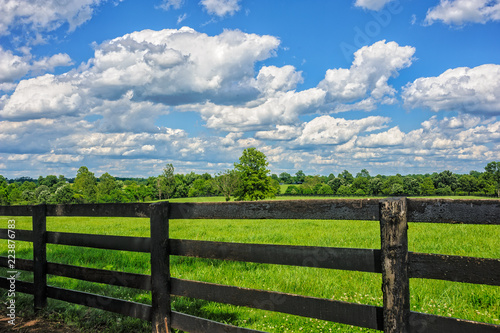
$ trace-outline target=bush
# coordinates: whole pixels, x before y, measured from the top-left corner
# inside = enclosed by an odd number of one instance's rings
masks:
[[[299,194],[299,190],[298,190],[297,186],[293,185],[289,185],[291,186],[288,186],[285,192],[285,194],[294,195],[295,195]]]
[[[317,193],[321,195],[333,195],[334,193],[330,186],[323,184],[319,189]]]
[[[365,196],[366,194],[366,192],[361,189],[359,189],[355,191],[354,195],[359,196]]]
[[[447,186],[443,188],[438,188],[435,190],[435,194],[438,195],[452,195],[454,194],[450,187],[451,186]]]
[[[352,194],[351,188],[350,187],[345,185],[341,185],[337,191],[337,193],[335,194],[342,196],[348,196]]]

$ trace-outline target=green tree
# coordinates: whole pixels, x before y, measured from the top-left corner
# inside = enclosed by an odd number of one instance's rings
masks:
[[[459,187],[462,191],[466,192],[470,195],[473,192],[478,190],[478,186],[479,182],[477,178],[471,175],[461,175],[459,179]]]
[[[365,177],[356,177],[353,182],[352,185],[352,187],[354,191],[358,190],[362,190],[365,194],[366,193],[369,191],[369,179]]]
[[[165,166],[162,174],[158,178],[159,197],[161,198],[162,196],[168,199],[174,194],[176,183],[174,172],[174,166],[170,163]]]
[[[209,180],[206,180],[202,178],[198,178],[198,179],[194,181],[189,189],[188,194],[189,197],[195,197],[206,196],[208,188],[207,187]]]
[[[317,194],[324,195],[333,195],[334,193],[330,186],[326,184],[321,184],[321,186],[317,192]]]
[[[9,202],[8,195],[7,191],[5,187],[0,187],[0,205],[9,205]]]
[[[302,183],[306,180],[305,179],[306,176],[302,170],[300,170],[296,172],[295,177],[295,182],[298,183]]]
[[[413,177],[409,176],[405,176],[404,179],[403,183],[404,193],[406,195],[411,195],[409,196],[418,195],[419,193],[419,184],[417,180]]]
[[[118,186],[116,179],[108,173],[107,172],[105,173],[99,177],[99,181],[97,185],[97,189],[99,197],[104,196],[108,196],[110,195],[112,191],[117,190]]]
[[[370,179],[368,187],[369,193],[373,195],[378,195],[382,194],[383,181],[379,177],[375,177],[371,179]]]
[[[352,174],[349,171],[345,170],[337,176],[341,179],[343,184],[341,185],[347,185],[345,186],[351,185],[354,180],[354,178]]]
[[[362,177],[368,179],[372,178],[371,177],[368,171],[369,170],[363,169],[358,173],[356,174],[356,178]]]
[[[52,199],[53,202],[59,204],[69,204],[74,203],[74,192],[70,184],[66,184],[64,185],[59,187],[54,194],[53,198]]]
[[[500,197],[500,162],[489,162],[485,168],[486,173],[492,178],[495,183],[496,181],[496,186],[497,196]]]
[[[347,196],[352,195],[352,191],[350,186],[346,185],[341,185],[337,191],[336,194],[340,196]]]
[[[292,183],[292,177],[289,173],[285,172],[282,172],[279,176],[280,181],[285,184],[289,184]]]
[[[267,169],[268,163],[265,154],[252,147],[244,150],[242,155],[239,159],[239,163],[235,163],[235,168],[239,175],[241,180],[240,185],[236,191],[235,194],[237,200],[259,200],[268,197],[274,197],[275,193],[275,190],[272,185],[271,178],[267,175],[270,171]]]
[[[239,188],[241,180],[239,175],[236,170],[227,170],[218,174],[217,175],[215,183],[220,193],[224,195],[226,201],[230,201],[230,199],[234,192]]]
[[[74,190],[82,195],[85,202],[96,202],[97,198],[97,180],[93,173],[89,171],[87,167],[83,166],[78,169],[74,184]]]
[[[435,189],[434,184],[431,178],[432,177],[426,177],[420,185],[420,191],[421,195],[434,195],[435,193]]]
[[[291,186],[288,186],[285,192],[285,194],[291,195],[295,195],[300,194],[299,188],[298,187],[294,185],[289,185]]]
[[[339,188],[342,184],[342,180],[339,178],[332,178],[332,179],[328,181],[327,185],[332,189],[332,191],[334,194],[337,193],[337,192]]]
[[[450,171],[449,170],[445,170],[434,177],[434,185],[436,189],[449,187],[452,191],[455,191],[458,187],[458,176],[454,174]],[[450,192],[447,189],[446,192]]]
[[[7,188],[8,196],[8,200],[11,205],[16,204],[18,204],[21,200],[22,191],[19,188],[18,184],[14,183],[13,184],[9,184],[9,185]]]
[[[7,187],[7,180],[4,176],[0,175],[0,188],[4,188]]]
[[[321,178],[317,175],[315,176],[307,176],[306,175],[305,180],[301,186],[306,190],[310,191],[313,193],[318,190],[320,189],[322,183]]]
[[[400,196],[404,194],[404,188],[402,184],[398,183],[394,183],[391,188],[391,193],[389,194],[396,196]]]

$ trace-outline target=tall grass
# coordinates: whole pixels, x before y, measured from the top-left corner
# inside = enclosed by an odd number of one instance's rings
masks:
[[[171,273],[173,277],[252,288],[290,293],[381,306],[382,299],[380,274],[297,267],[181,257],[171,257]],[[170,220],[170,238],[232,242],[365,248],[380,248],[379,224],[375,221],[275,220]],[[499,324],[500,312],[500,288],[488,286],[430,280],[411,279],[411,310],[440,315]],[[272,332],[321,332],[340,331],[345,332],[374,331],[350,326],[253,309],[197,300],[176,297],[171,304],[175,310],[241,326]],[[448,225],[409,223],[409,245],[410,251],[493,258],[500,258],[500,230],[499,226],[481,225]],[[149,254],[83,248],[48,244],[47,249],[48,261],[98,268],[146,274],[150,273]],[[52,315],[69,322],[76,322],[86,330],[108,332],[150,332],[150,325],[142,321],[58,301],[50,300],[48,309]],[[47,230],[67,232],[149,237],[149,220],[140,218],[47,217]],[[48,284],[56,286],[151,304],[151,293],[133,289],[116,287],[49,275]],[[32,243],[18,242],[16,250],[18,258],[32,259]],[[31,229],[31,217],[16,217],[17,229]],[[17,296],[30,312],[32,296]],[[22,272],[21,279],[32,281],[32,273]],[[0,242],[1,256],[6,254],[6,240]],[[0,223],[7,223],[8,217],[1,217]]]

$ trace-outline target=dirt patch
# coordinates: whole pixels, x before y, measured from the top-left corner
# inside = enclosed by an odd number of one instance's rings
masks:
[[[0,316],[0,332],[33,333],[43,333],[47,332],[62,333],[80,333],[81,331],[73,327],[71,327],[63,323],[47,319],[42,317],[28,318],[24,318],[16,317],[15,321],[15,325],[11,325],[8,321],[11,319],[2,314]]]

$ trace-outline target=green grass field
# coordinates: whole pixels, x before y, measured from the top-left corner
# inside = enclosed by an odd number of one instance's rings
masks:
[[[179,257],[171,257],[171,273],[173,277],[340,300],[382,306],[381,278],[380,274],[214,260]],[[171,220],[170,237],[175,238],[217,241],[364,248],[380,248],[379,224],[375,221],[274,220]],[[440,315],[499,324],[500,312],[500,291],[498,287],[430,280],[411,279],[411,310]],[[337,331],[346,332],[373,331],[344,325],[288,315],[191,299],[174,298],[172,305],[174,310],[240,326],[271,332],[326,332]],[[488,225],[461,225],[409,223],[409,251],[494,258],[500,258],[500,227]],[[98,268],[146,274],[150,273],[149,254],[81,248],[48,244],[47,249],[48,261]],[[49,300],[48,312],[54,317],[69,322],[78,322],[79,326],[89,331],[112,332],[150,332],[150,324],[142,321],[84,307],[53,300]],[[47,230],[67,232],[149,237],[149,220],[140,218],[113,218],[47,217]],[[115,287],[49,275],[48,282],[51,285],[151,304],[150,293],[134,289]],[[17,242],[16,257],[32,259],[31,243]],[[31,217],[16,217],[17,229],[31,229]],[[17,294],[19,304],[24,304],[26,312],[31,312],[32,296]],[[20,279],[32,281],[32,273],[22,272]],[[1,255],[6,255],[6,240],[0,240]],[[8,217],[0,217],[0,228],[6,228]],[[198,197],[188,201],[206,201]]]

